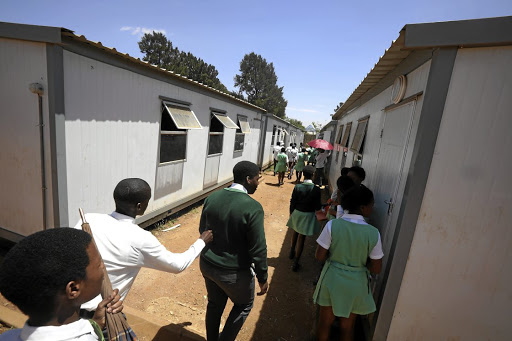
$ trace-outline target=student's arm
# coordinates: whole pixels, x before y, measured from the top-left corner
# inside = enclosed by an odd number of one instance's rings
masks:
[[[267,281],[268,274],[267,257],[267,248],[264,230],[264,215],[263,208],[259,204],[259,208],[252,212],[248,221],[247,230],[248,252],[254,265],[254,269],[258,282],[260,285],[261,292],[265,292],[264,288]]]
[[[366,266],[370,272],[374,274],[378,274],[381,272],[382,266],[382,259],[374,259],[368,258],[368,261]]]
[[[151,233],[144,231],[148,233],[142,237],[144,240],[140,247],[140,265],[146,267],[173,273],[179,273],[185,270],[195,259],[198,256],[205,246],[207,241],[211,241],[211,231],[204,231],[201,235],[201,237],[194,242],[187,251],[180,253],[174,253],[166,249]]]
[[[328,250],[319,245],[318,244],[315,254],[315,258],[320,261],[322,262],[326,261],[329,255],[329,254]]]
[[[290,215],[292,214],[295,209],[296,205],[297,197],[296,191],[296,187],[295,187],[292,193],[291,199],[290,202],[290,207],[289,212],[290,210]]]
[[[382,259],[384,255],[382,249],[382,244],[380,236],[380,232],[378,235],[378,240],[376,244],[371,251],[366,265],[368,269],[371,273],[378,274],[381,272],[382,268]]]
[[[114,289],[112,294],[108,297],[102,300],[98,305],[95,311],[94,315],[92,319],[99,325],[101,329],[105,328],[106,321],[106,313],[117,313],[122,312],[123,308],[123,301],[121,301],[118,289]]]

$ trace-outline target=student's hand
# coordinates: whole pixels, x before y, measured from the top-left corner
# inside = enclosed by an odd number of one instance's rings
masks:
[[[206,230],[201,234],[200,239],[201,239],[207,244],[212,241],[213,241],[213,235],[212,230]]]
[[[115,289],[112,294],[108,297],[102,300],[98,305],[94,315],[92,319],[103,329],[106,323],[106,313],[120,313],[123,309],[123,302],[119,294],[119,290]]]
[[[257,293],[258,296],[261,296],[266,294],[268,290],[268,281],[267,281],[263,283],[258,282],[258,283],[260,287],[260,292]]]

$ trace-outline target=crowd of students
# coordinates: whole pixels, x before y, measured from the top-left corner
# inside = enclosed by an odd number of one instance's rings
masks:
[[[174,273],[182,272],[201,254],[200,267],[208,294],[206,325],[208,340],[234,340],[253,306],[256,277],[260,289],[257,295],[264,295],[268,289],[267,250],[263,222],[264,213],[261,204],[248,195],[256,191],[260,178],[260,168],[252,162],[241,161],[233,168],[234,182],[230,187],[212,194],[205,200],[199,230],[200,237],[184,253],[174,253],[166,249],[151,233],[140,228],[134,221],[136,216],[144,214],[151,196],[151,189],[145,180],[134,178],[125,179],[118,183],[113,193],[116,209],[112,214],[86,214],[93,236],[81,230],[81,221],[73,228],[59,228],[42,231],[25,238],[10,250],[0,266],[0,293],[29,317],[23,328],[8,331],[0,336],[1,341],[70,340],[104,340],[106,314],[122,312],[122,304],[141,268],[146,267]],[[361,183],[366,175],[361,167],[343,168],[329,207],[330,218],[318,237],[315,257],[324,263],[313,298],[314,302],[320,306],[317,340],[328,340],[330,327],[335,318],[339,317],[343,340],[352,340],[355,315],[375,312],[375,306],[369,284],[369,273],[379,273],[383,255],[379,232],[364,220],[373,212],[373,193]],[[298,271],[306,237],[319,234],[320,226],[315,212],[322,209],[321,188],[312,181],[319,168],[314,168],[303,147],[297,154],[292,144],[289,151],[293,159],[290,165],[284,147],[278,155],[275,168],[282,180],[287,167],[296,171],[297,181],[290,200],[290,215],[287,224],[293,231],[289,257],[293,260],[292,271]],[[115,290],[111,296],[100,298],[104,269]],[[220,320],[228,298],[234,303],[221,334]],[[317,163],[324,151],[317,151],[315,159]],[[285,172],[281,172],[280,163],[284,164]]]
[[[328,340],[331,326],[337,317],[340,321],[341,340],[353,340],[356,315],[364,315],[374,312],[376,308],[370,288],[370,273],[378,274],[381,270],[383,256],[381,239],[378,230],[364,220],[371,215],[374,203],[373,192],[360,183],[365,179],[365,170],[356,166],[351,168],[343,168],[337,182],[337,187],[328,203],[328,221],[317,239],[316,259],[324,263],[322,271],[316,282],[316,289],[313,296],[314,302],[320,306],[318,319],[317,340]],[[293,232],[289,258],[293,260],[292,271],[297,271],[301,268],[299,261],[302,254],[306,237],[318,234],[320,227],[315,212],[322,209],[321,190],[311,179],[314,173],[320,171],[308,165],[304,169],[304,182],[295,185],[290,202],[290,215],[287,225]]]

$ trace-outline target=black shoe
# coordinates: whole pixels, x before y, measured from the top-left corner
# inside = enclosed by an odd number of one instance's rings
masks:
[[[292,270],[293,272],[297,272],[301,267],[301,265],[299,263],[295,262],[294,263],[292,266]]]

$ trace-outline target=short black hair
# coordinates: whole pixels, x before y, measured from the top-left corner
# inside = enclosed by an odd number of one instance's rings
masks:
[[[283,147],[282,149],[281,147],[281,152],[285,152],[286,150],[287,149]]]
[[[306,152],[306,148],[303,147],[301,151],[304,152]]]
[[[360,181],[364,181],[366,174],[365,170],[361,167],[357,166],[354,166],[349,169],[349,172],[353,172],[357,174],[357,176],[362,180]]]
[[[257,175],[259,175],[260,169],[255,163],[248,161],[240,161],[234,166],[233,170],[234,182],[236,183],[243,184],[245,181],[247,176],[251,177],[252,178]]]
[[[90,235],[82,230],[71,228],[53,228],[33,234],[23,239],[9,251],[0,267],[0,293],[19,308],[22,312],[29,316],[46,316],[51,320],[55,307],[57,294],[64,291],[67,284],[71,281],[86,279],[86,269],[90,261],[86,251],[92,240]]]
[[[341,176],[347,176],[349,171],[350,171],[350,168],[348,167],[343,167],[341,170]]]
[[[360,206],[364,206],[370,204],[374,199],[372,191],[363,185],[355,185],[350,189],[346,192],[344,194],[341,199],[341,205],[344,210],[348,210],[350,213],[359,211]]]
[[[345,176],[340,176],[337,180],[336,184],[338,189],[341,193],[345,193],[347,191],[355,185],[354,181],[349,177]]]
[[[139,203],[143,203],[151,198],[151,188],[147,182],[142,179],[138,178],[128,178],[120,181],[117,185],[114,190],[113,196],[117,206],[119,204],[124,205],[128,204],[131,205],[135,205]]]
[[[280,142],[278,140],[277,145],[278,146],[280,146]]]
[[[305,178],[310,179],[312,179],[311,178],[315,172],[315,168],[313,166],[309,165],[308,165],[304,167],[303,172]]]

